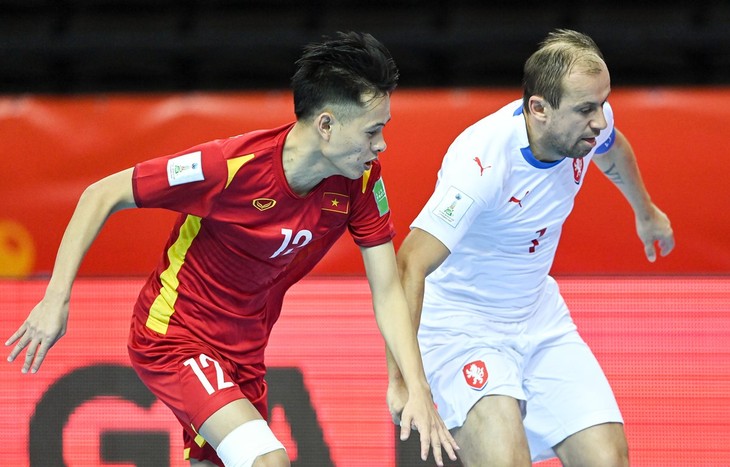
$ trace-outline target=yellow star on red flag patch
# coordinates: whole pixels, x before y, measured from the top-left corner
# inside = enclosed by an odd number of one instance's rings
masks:
[[[349,196],[343,194],[332,192],[324,192],[323,196],[322,207],[321,209],[327,211],[335,212],[343,214],[349,214]]]

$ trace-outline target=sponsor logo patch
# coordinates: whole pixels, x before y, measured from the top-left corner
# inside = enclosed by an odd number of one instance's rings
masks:
[[[530,193],[530,190],[527,190],[523,196],[521,197],[523,198],[518,198],[514,196],[512,196],[508,202],[509,203],[514,203],[518,205],[521,209],[523,207],[522,202],[526,196]]]
[[[433,212],[440,218],[453,227],[457,225],[474,202],[469,196],[452,186],[448,190],[446,194],[437,206]]]
[[[389,206],[384,184],[382,177],[374,184],[373,189],[373,193],[378,209],[380,217],[384,215],[389,212]]]
[[[168,182],[170,186],[174,186],[204,180],[204,175],[202,170],[201,157],[201,151],[195,152],[179,156],[168,160],[167,169]]]
[[[479,157],[474,157],[474,159],[473,159],[477,164],[480,170],[480,176],[482,176],[484,172],[485,169],[490,168],[493,166],[489,165],[485,167],[483,166],[481,161]]]
[[[274,207],[276,204],[276,200],[271,199],[267,198],[258,198],[253,200],[253,206],[260,211],[264,211]]]
[[[485,363],[480,360],[476,360],[465,365],[462,370],[466,383],[475,390],[481,390],[486,386],[488,378],[488,372]]]

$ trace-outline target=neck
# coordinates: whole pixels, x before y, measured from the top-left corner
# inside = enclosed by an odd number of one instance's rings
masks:
[[[553,162],[562,159],[562,156],[551,155],[550,152],[545,149],[543,144],[543,139],[539,130],[539,123],[533,121],[529,114],[523,113],[526,126],[526,130],[530,149],[534,157],[541,162]]]
[[[321,169],[321,161],[323,157],[319,149],[306,134],[307,128],[302,128],[297,122],[288,135],[283,147],[282,164],[285,178],[291,190],[299,196],[305,196],[318,184],[329,175],[324,173]]]

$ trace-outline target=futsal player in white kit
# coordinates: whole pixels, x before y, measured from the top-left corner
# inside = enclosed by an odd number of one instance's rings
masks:
[[[443,160],[434,193],[415,220],[398,253],[400,271],[418,334],[426,371],[438,410],[460,447],[459,457],[465,466],[529,466],[532,462],[557,456],[567,466],[628,466],[628,450],[621,413],[602,369],[578,333],[556,283],[549,275],[564,223],[592,161],[613,181],[629,202],[636,216],[637,232],[649,261],[656,261],[656,244],[664,256],[675,246],[669,218],[653,204],[642,181],[633,152],[626,138],[614,127],[613,111],[607,101],[610,91],[609,73],[599,49],[589,37],[575,31],[559,30],[551,32],[525,64],[522,100],[515,101],[466,129],[451,145]],[[389,361],[389,407],[395,418],[404,402],[404,389],[396,366]]]

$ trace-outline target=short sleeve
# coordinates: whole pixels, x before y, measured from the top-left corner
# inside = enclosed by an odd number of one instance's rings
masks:
[[[362,179],[356,181],[351,185],[354,197],[353,210],[349,221],[348,228],[356,244],[362,247],[371,247],[386,243],[395,236],[395,230],[392,221],[384,181],[381,175],[381,165],[375,160],[370,171],[365,173]]]
[[[602,154],[608,152],[615,142],[615,133],[614,118],[612,108],[607,101],[604,106],[604,113],[607,123],[607,128],[602,130],[598,138],[595,154]]]
[[[410,227],[426,231],[442,242],[451,252],[468,231],[475,220],[480,214],[494,206],[498,195],[501,191],[503,174],[506,169],[505,164],[497,164],[487,156],[491,153],[484,144],[485,138],[481,140],[461,135],[454,142],[447,152],[438,175],[438,181],[433,193]],[[482,169],[489,166],[488,170]]]
[[[139,163],[134,167],[133,182],[134,195],[137,206],[148,208],[163,208],[178,212],[204,217],[210,212],[216,197],[224,188],[227,178],[227,167],[220,146],[215,142],[208,142],[178,153],[153,159]]]

